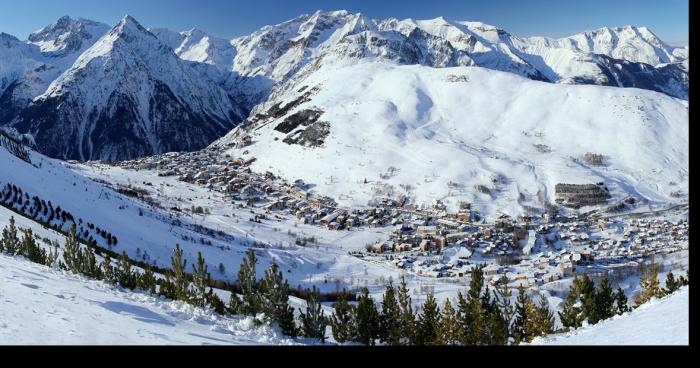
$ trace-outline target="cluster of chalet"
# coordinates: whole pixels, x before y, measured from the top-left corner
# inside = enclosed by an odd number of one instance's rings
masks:
[[[589,272],[611,273],[623,272],[655,254],[670,253],[688,248],[688,220],[672,221],[657,219],[627,219],[623,221],[612,221],[583,215],[530,217],[523,215],[514,219],[502,214],[494,225],[477,222],[479,216],[468,203],[461,203],[457,213],[448,213],[443,203],[437,199],[428,207],[416,208],[405,198],[377,198],[370,202],[368,208],[348,210],[339,208],[332,198],[317,195],[301,180],[290,183],[270,173],[260,174],[252,172],[250,165],[255,159],[232,158],[212,150],[188,153],[170,153],[117,163],[125,168],[157,170],[160,176],[178,176],[179,180],[205,186],[211,190],[218,191],[240,205],[259,208],[266,212],[284,213],[296,217],[300,222],[340,230],[363,226],[373,227],[393,226],[394,230],[387,240],[367,246],[366,251],[353,254],[359,257],[374,257],[387,260],[397,267],[430,277],[468,277],[471,266],[486,263],[485,273],[489,282],[495,285],[506,275],[512,287],[531,287],[573,275],[579,265]]]
[[[267,213],[285,213],[295,217],[302,223],[318,225],[334,230],[343,230],[359,226],[378,227],[400,224],[407,220],[417,210],[404,196],[397,199],[385,198],[378,198],[372,201],[367,208],[349,210],[338,208],[334,199],[316,194],[308,190],[310,186],[306,184],[300,179],[290,183],[269,172],[262,174],[253,172],[249,167],[256,159],[231,158],[211,150],[183,153],[170,153],[115,163],[122,167],[135,170],[157,170],[159,176],[177,176],[179,180],[203,186],[223,194],[233,202],[238,202],[243,206],[260,208]],[[444,205],[438,201],[430,210],[444,209]]]
[[[367,251],[382,256],[396,267],[412,271],[420,275],[434,277],[468,277],[470,269],[476,264],[486,263],[485,274],[488,281],[493,285],[499,284],[505,274],[511,287],[532,287],[574,275],[578,266],[580,272],[603,275],[618,274],[623,275],[638,268],[640,264],[654,254],[668,254],[688,248],[688,220],[671,221],[658,219],[627,219],[623,221],[614,221],[576,216],[544,216],[540,219],[523,216],[512,222],[507,216],[502,216],[494,227],[471,223],[459,219],[437,218],[417,218],[399,225],[388,240],[369,246]]]

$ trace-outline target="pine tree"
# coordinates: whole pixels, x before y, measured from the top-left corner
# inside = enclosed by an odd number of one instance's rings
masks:
[[[511,322],[515,314],[515,311],[511,301],[512,292],[509,287],[508,284],[510,280],[505,274],[499,279],[499,285],[496,289],[494,296],[504,321],[504,333],[507,340],[512,336],[511,327]]]
[[[460,320],[463,329],[462,342],[465,345],[479,345],[483,344],[488,340],[487,321],[488,316],[485,310],[482,299],[481,291],[484,285],[483,266],[478,266],[471,269],[471,280],[469,289],[465,298],[461,293],[458,293],[458,305]]]
[[[195,306],[204,307],[208,305],[213,293],[211,290],[207,291],[208,286],[210,279],[210,275],[206,264],[201,252],[198,252],[197,264],[192,266],[192,270],[193,288],[191,301]]]
[[[245,313],[257,313],[261,311],[272,321],[278,323],[284,334],[290,336],[296,336],[298,333],[294,318],[294,309],[288,304],[289,286],[277,264],[273,263],[265,272],[264,276],[260,283],[259,287],[251,284],[254,280],[254,269],[248,269],[244,272],[239,271],[239,276],[250,277],[252,272],[253,279],[245,281],[247,289],[244,289],[244,299],[236,302],[240,304],[240,309]],[[247,262],[253,265],[256,263],[253,253]],[[253,307],[256,303],[259,307]],[[253,308],[260,308],[257,311]],[[250,295],[246,297],[246,292]]]
[[[658,276],[658,269],[656,265],[653,265],[650,272],[646,267],[643,270],[643,276],[640,281],[640,291],[635,299],[635,303],[634,307],[637,308],[651,299],[655,297],[661,297],[662,293],[661,289],[659,285]]]
[[[137,285],[138,289],[144,290],[152,294],[156,294],[156,279],[153,271],[151,267],[147,264],[143,269],[144,271],[139,275]]]
[[[258,285],[255,268],[257,263],[254,250],[249,248],[247,252],[247,257],[243,259],[238,272],[237,284],[240,287],[242,298],[240,305],[240,313],[251,315],[254,315],[263,310],[259,298]]]
[[[87,249],[80,251],[80,261],[79,272],[87,276],[99,279],[103,278],[100,268],[97,263],[95,254],[93,250],[89,248],[85,248]]]
[[[446,298],[439,321],[439,331],[438,333],[440,341],[445,345],[456,345],[460,343],[460,328],[459,321],[457,317],[455,309],[452,306],[449,299]]]
[[[76,227],[77,226],[73,225],[70,230],[64,245],[64,249],[63,258],[67,268],[72,272],[77,273],[79,272],[80,265],[81,251],[80,246],[77,240],[76,233]]]
[[[401,335],[403,336],[402,343],[409,344],[414,344],[416,327],[415,315],[412,307],[412,303],[406,281],[405,276],[402,276],[402,279],[397,289],[398,300],[401,312]]]
[[[171,257],[171,269],[166,271],[166,278],[172,288],[173,299],[186,301],[190,299],[189,283],[185,271],[187,261],[182,259],[182,251],[178,243],[176,246]]]
[[[343,291],[334,305],[334,312],[329,320],[332,331],[333,337],[337,343],[343,343],[352,340],[355,335],[356,328],[354,318],[354,307],[348,303],[348,296],[344,289]]]
[[[388,345],[399,345],[401,341],[402,330],[401,325],[401,310],[397,300],[395,290],[391,282],[386,287],[382,302],[382,310],[380,314],[379,333],[380,340]]]
[[[628,305],[628,300],[624,292],[621,288],[618,287],[617,292],[615,295],[615,310],[618,315],[621,315],[625,313],[630,311],[630,309]]]
[[[49,250],[47,253],[44,264],[49,267],[53,268],[57,267],[59,243],[55,240],[52,240],[51,243]]]
[[[664,294],[670,294],[674,292],[679,289],[682,285],[679,281],[674,278],[673,272],[669,272],[667,275],[665,285]]]
[[[367,288],[362,288],[360,297],[357,305],[353,312],[355,312],[354,319],[356,322],[356,333],[354,337],[354,341],[359,342],[365,345],[374,345],[377,336],[379,325],[379,317],[373,300],[371,297]]]
[[[518,294],[515,306],[515,319],[513,323],[512,332],[514,339],[514,343],[517,345],[525,341],[529,342],[531,337],[528,334],[525,327],[527,322],[531,317],[528,313],[531,309],[530,306],[532,302],[525,292],[524,288],[521,286],[518,290]]]
[[[322,309],[319,292],[314,285],[312,290],[308,295],[306,300],[307,304],[305,313],[301,308],[299,308],[300,314],[300,318],[302,322],[302,332],[304,337],[318,339],[323,343],[325,340],[325,333],[327,324],[327,320]]]
[[[578,289],[579,291],[579,299],[581,303],[583,313],[589,324],[596,324],[600,319],[596,305],[596,290],[594,282],[584,273],[583,277],[579,281]]]
[[[567,328],[571,328],[575,329],[581,327],[582,323],[585,318],[579,299],[579,286],[580,282],[577,276],[575,274],[573,282],[567,295],[565,301],[562,311],[558,312],[562,325]]]
[[[506,345],[508,342],[508,322],[505,318],[503,313],[495,299],[491,299],[488,303],[484,304],[486,307],[487,318],[486,323],[486,332],[483,344],[490,345]]]
[[[610,318],[615,315],[615,305],[614,307],[615,297],[614,292],[606,276],[601,282],[596,292],[595,300],[596,306],[596,314],[599,320],[604,320]]]
[[[114,268],[111,263],[110,255],[105,255],[102,262],[101,261],[100,267],[103,278],[104,281],[111,284],[116,284],[117,281]]]
[[[529,342],[535,337],[538,336],[539,327],[538,322],[538,314],[537,307],[533,301],[529,297],[526,303],[526,313],[529,318],[525,321],[524,330],[524,334],[526,337],[526,341]]]
[[[39,246],[37,244],[35,240],[31,229],[27,229],[21,241],[21,252],[26,258],[32,262],[37,263],[44,264],[46,260],[46,252]]]
[[[20,249],[20,240],[17,234],[17,228],[15,224],[14,216],[11,216],[9,222],[8,226],[3,229],[2,237],[1,246],[2,251],[10,255],[14,255],[18,253]]]
[[[534,336],[545,336],[554,332],[554,323],[555,322],[553,312],[549,309],[549,305],[547,299],[542,293],[540,296],[539,306],[536,307],[535,312],[535,325],[536,327],[533,332]]]
[[[416,333],[416,345],[438,345],[442,344],[439,333],[439,322],[440,312],[436,302],[432,293],[428,293],[426,300],[422,307],[422,310],[419,316]]]
[[[117,267],[115,270],[115,276],[119,284],[123,287],[132,290],[136,288],[136,276],[132,270],[131,262],[128,257],[125,251],[123,251],[117,265]]]

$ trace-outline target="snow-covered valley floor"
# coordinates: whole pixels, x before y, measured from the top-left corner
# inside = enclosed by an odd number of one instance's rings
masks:
[[[48,344],[52,345],[75,344],[220,344],[253,345],[266,344],[285,345],[298,343],[281,335],[277,327],[267,325],[255,326],[252,317],[224,317],[205,309],[197,308],[180,301],[165,301],[143,293],[118,290],[104,283],[32,263],[22,258],[0,255],[0,344]]]
[[[689,345],[689,287],[685,286],[673,294],[657,300],[653,300],[630,313],[607,320],[595,325],[587,327],[565,334],[552,335],[545,338],[537,338],[532,343],[537,345]]]

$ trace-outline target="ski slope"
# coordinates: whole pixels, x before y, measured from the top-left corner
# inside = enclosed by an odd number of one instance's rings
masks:
[[[566,334],[552,335],[545,338],[536,338],[532,343],[536,345],[689,345],[689,287],[685,286],[675,293],[661,299],[655,299],[627,314],[610,319]]]

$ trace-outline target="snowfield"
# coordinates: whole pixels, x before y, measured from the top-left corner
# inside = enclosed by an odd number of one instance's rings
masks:
[[[554,186],[558,183],[606,183],[615,201],[630,196],[656,204],[679,201],[669,195],[672,191],[688,192],[688,101],[641,89],[553,84],[529,80],[513,74],[476,67],[435,68],[362,59],[355,61],[324,62],[318,70],[302,71],[299,78],[274,94],[269,101],[252,112],[264,113],[277,102],[283,106],[317,87],[307,101],[296,106],[282,117],[263,119],[244,133],[252,136],[253,145],[232,149],[228,152],[234,157],[255,157],[254,172],[270,171],[292,181],[299,178],[314,184],[317,192],[335,197],[342,206],[365,205],[374,196],[382,194],[407,194],[419,205],[441,198],[449,209],[456,209],[459,201],[467,201],[489,217],[499,211],[515,216],[523,212],[524,206],[542,208],[545,201],[554,202]],[[305,109],[315,109],[323,112],[317,122],[329,122],[329,133],[320,147],[282,142],[308,128],[302,124],[287,134],[274,128],[290,116]],[[602,154],[606,166],[591,166],[582,161],[586,153]],[[213,145],[229,143],[242,135],[239,127]]]
[[[689,287],[685,286],[675,293],[660,299],[655,299],[627,314],[610,319],[566,334],[552,335],[545,338],[536,338],[531,344],[538,345],[689,345]]]
[[[252,317],[224,317],[207,310],[194,307],[181,301],[165,301],[144,293],[120,291],[104,283],[32,263],[20,258],[0,254],[0,345],[45,344],[58,345],[81,344],[97,345],[108,344],[142,344],[173,345],[178,344],[289,345],[298,343],[281,334],[276,326],[267,325],[255,326]]]

